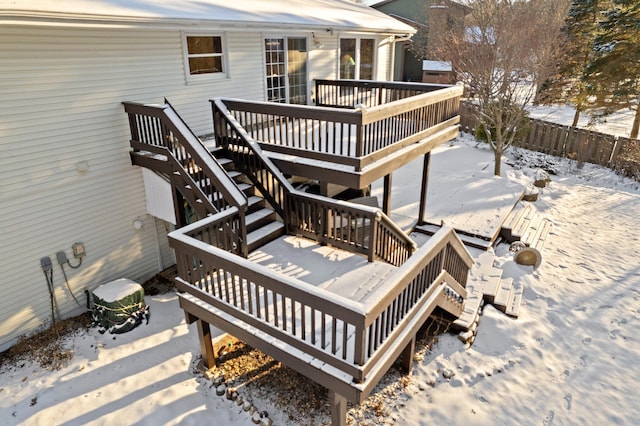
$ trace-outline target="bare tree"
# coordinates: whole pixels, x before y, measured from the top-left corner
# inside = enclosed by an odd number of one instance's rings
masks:
[[[539,7],[543,0],[475,0],[468,3],[472,10],[466,18],[466,29],[463,35],[450,34],[438,53],[441,58],[451,61],[459,79],[466,85],[474,96],[473,109],[483,135],[493,150],[495,157],[494,174],[501,175],[501,158],[504,152],[521,135],[528,115],[525,108],[536,96],[536,82],[545,72],[545,51],[548,47],[549,39],[547,32],[551,31],[549,13],[556,13],[552,2],[546,2],[544,9]],[[556,2],[558,7],[565,7],[566,2]]]

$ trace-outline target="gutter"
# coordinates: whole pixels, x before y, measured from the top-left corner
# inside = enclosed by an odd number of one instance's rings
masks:
[[[246,31],[249,27],[258,30],[271,30],[316,31],[323,29],[334,31],[370,33],[379,35],[398,36],[406,36],[406,30],[396,30],[388,28],[358,27],[354,26],[338,25],[334,23],[297,23],[270,21],[271,22],[194,19],[113,16],[82,14],[66,14],[26,11],[6,11],[0,11],[0,25],[26,25],[54,27],[112,28],[125,29],[142,29],[147,28],[172,30],[205,29],[219,29],[237,31]]]

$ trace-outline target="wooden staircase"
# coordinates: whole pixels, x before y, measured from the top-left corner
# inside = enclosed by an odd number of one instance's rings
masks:
[[[243,173],[237,170],[233,161],[226,156],[224,150],[217,148],[209,148],[211,153],[233,179],[237,185],[247,197],[248,201],[248,208],[245,219],[247,230],[247,239],[248,253],[285,234],[285,228],[284,224],[260,193]]]
[[[523,297],[523,287],[514,283],[512,278],[506,278],[502,276],[503,270],[494,266],[495,255],[492,249],[480,253],[475,264],[470,270],[467,286],[468,296],[465,300],[463,313],[453,324],[454,329],[461,331],[460,339],[469,344],[473,343],[477,328],[478,321],[484,304],[491,304],[506,315],[518,318]],[[541,250],[550,233],[552,222],[537,212],[530,202],[519,201],[507,217],[500,231],[500,237],[498,241],[510,244],[519,241],[523,242],[526,246]]]
[[[549,235],[552,225],[551,221],[545,218],[537,212],[530,202],[521,201],[516,204],[504,223],[500,232],[500,236],[503,241],[510,244],[517,241],[522,241],[528,246],[536,249],[540,251]]]
[[[474,340],[481,311],[485,304],[491,304],[506,315],[518,318],[523,297],[523,290],[521,286],[515,285],[512,278],[502,278],[503,270],[494,266],[495,254],[490,250],[482,252],[478,257],[477,261],[470,270],[467,285],[467,297],[464,302],[463,312],[458,319],[453,322],[453,328],[461,332],[461,339],[470,344]]]

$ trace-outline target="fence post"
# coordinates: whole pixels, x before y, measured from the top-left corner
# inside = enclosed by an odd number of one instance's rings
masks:
[[[615,137],[614,144],[608,163],[608,167],[611,168],[614,166],[623,144],[623,138],[619,137]]]

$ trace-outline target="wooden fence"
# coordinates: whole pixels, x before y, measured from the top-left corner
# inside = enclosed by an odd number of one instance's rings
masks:
[[[606,166],[626,176],[640,180],[640,140],[606,134],[576,127],[568,126],[537,119],[530,119],[530,130],[527,136],[515,144],[519,147],[560,157],[567,157],[582,163],[586,162]],[[460,117],[461,131],[474,134],[477,120],[467,102],[460,102]]]

